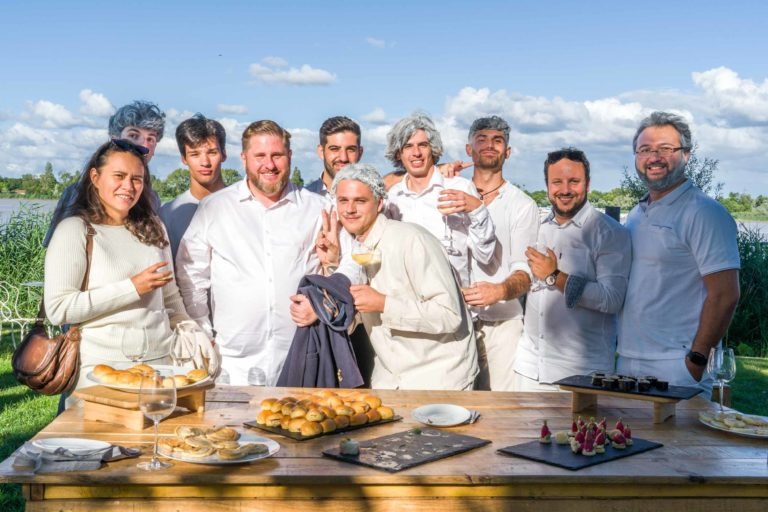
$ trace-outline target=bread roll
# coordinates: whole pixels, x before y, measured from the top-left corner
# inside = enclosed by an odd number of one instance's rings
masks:
[[[382,402],[380,398],[374,395],[366,395],[363,399],[363,401],[367,403],[370,407],[372,409],[377,409],[377,408],[382,406]]]
[[[92,371],[93,376],[100,381],[103,376],[114,371],[112,367],[107,365],[99,364],[94,367]]]
[[[281,409],[281,413],[284,415],[290,415],[292,411],[296,406],[296,404],[292,402],[288,402],[283,405]]]
[[[176,375],[173,377],[175,382],[176,388],[184,387],[189,385],[192,383],[186,376],[182,375]]]
[[[281,399],[274,402],[271,407],[272,412],[276,413],[280,413],[283,405],[285,405],[286,402]]]
[[[333,396],[335,397],[329,397],[326,404],[329,408],[335,409],[344,405],[344,402],[342,398],[337,396]]]
[[[376,422],[381,421],[382,418],[380,414],[377,410],[373,409],[372,409],[365,413],[365,414],[368,418],[368,422]]]
[[[102,384],[117,385],[119,382],[120,372],[116,371],[112,371],[104,374],[103,375],[100,380]]]
[[[290,415],[282,415],[282,418],[280,423],[280,427],[285,430],[288,430],[289,424],[292,419]]]
[[[317,409],[312,408],[308,410],[305,416],[308,421],[317,422],[323,421],[325,419],[325,415]]]
[[[304,398],[306,399],[298,400],[297,405],[304,408],[305,409],[307,409],[315,405],[314,401],[308,398]]]
[[[333,420],[335,424],[337,429],[342,429],[348,427],[350,424],[350,417],[345,415],[339,415],[332,419]]]
[[[301,431],[301,427],[307,422],[306,418],[302,417],[292,418],[288,426],[288,431],[298,433]]]
[[[282,418],[282,414],[278,413],[274,413],[270,412],[270,413],[266,418],[266,425],[272,427],[280,427]]]
[[[327,417],[325,418],[333,418],[337,415],[336,414],[332,408],[324,406],[319,406],[318,409],[321,412]]]
[[[208,377],[208,371],[203,368],[197,368],[190,371],[186,374],[186,378],[191,382],[197,382],[202,380]]]
[[[171,388],[175,387],[175,381],[172,377],[167,377],[162,380],[162,387],[167,388]]]
[[[314,436],[322,434],[323,430],[321,426],[318,422],[312,421],[305,421],[300,428],[300,433],[304,436]]]
[[[261,401],[260,406],[263,410],[271,410],[272,405],[278,400],[275,398],[266,398]]]
[[[368,417],[363,413],[356,413],[350,417],[350,425],[354,426],[359,425],[363,425],[367,423],[368,421]]]
[[[341,406],[334,409],[334,411],[337,416],[343,415],[344,416],[350,416],[356,413],[355,412],[351,407],[347,406]]]
[[[371,408],[369,404],[363,401],[355,401],[357,402],[353,402],[350,406],[354,409],[355,413],[364,413],[368,412]]]
[[[300,418],[305,416],[307,411],[304,407],[299,406],[295,406],[292,410],[290,416],[293,418]]]
[[[125,387],[134,388],[139,388],[141,384],[142,378],[140,374],[131,373],[126,371],[127,372],[121,372],[118,378],[118,384]]]
[[[256,418],[256,422],[261,425],[266,425],[266,420],[268,415],[273,413],[270,412],[272,411],[262,410],[257,414]]]
[[[336,424],[334,420],[330,418],[327,418],[319,423],[322,429],[323,433],[330,433],[336,430]]]
[[[141,373],[142,375],[149,376],[155,373],[155,370],[149,365],[141,363],[129,368],[132,370]]]
[[[391,419],[394,417],[394,412],[392,408],[385,406],[381,406],[376,409],[377,411],[380,415],[382,420],[386,420]]]

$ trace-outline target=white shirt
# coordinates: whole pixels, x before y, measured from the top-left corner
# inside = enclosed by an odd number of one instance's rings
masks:
[[[179,244],[197,209],[199,200],[193,196],[189,189],[172,200],[162,205],[160,209],[160,217],[165,225],[167,230],[174,260],[177,254]]]
[[[507,182],[500,188],[496,197],[487,207],[495,227],[496,243],[493,259],[486,265],[472,258],[472,282],[486,281],[492,283],[501,283],[515,271],[522,271],[531,276],[525,253],[528,246],[535,246],[539,228],[540,220],[538,207],[533,199],[517,187]],[[480,319],[491,322],[502,321],[523,316],[523,309],[519,299],[508,301],[502,301],[487,307],[472,307],[472,312]]]
[[[631,235],[634,254],[625,305],[620,318],[618,351],[620,356],[643,359],[682,359],[688,351],[697,332],[706,292],[702,277],[709,274],[740,267],[736,223],[725,208],[687,181],[660,199],[649,204],[646,197],[629,214],[626,225]]]
[[[478,370],[476,343],[472,323],[449,264],[439,242],[420,226],[388,219],[380,214],[365,241],[365,245],[380,252],[381,264],[365,267],[370,286],[386,296],[383,313],[361,313],[362,318],[375,352],[374,368],[371,383],[373,388],[404,389],[448,389],[455,390],[472,389]],[[346,255],[338,270],[354,279],[357,272],[347,273],[346,269],[356,266]]]
[[[179,247],[176,276],[188,313],[211,335],[216,330],[216,342],[223,356],[222,369],[230,374],[230,384],[274,385],[282,367],[296,328],[289,315],[290,296],[295,294],[300,280],[306,274],[321,270],[314,249],[315,238],[321,223],[322,198],[288,184],[279,200],[268,208],[256,200],[244,180],[203,199]],[[228,358],[238,359],[228,364]],[[209,294],[212,312],[208,307]]]
[[[616,341],[616,315],[621,308],[626,292],[632,252],[629,233],[618,222],[595,210],[588,201],[574,218],[562,225],[556,223],[551,213],[541,225],[538,240],[553,250],[558,257],[558,268],[571,276],[578,276],[587,280],[582,294],[572,309],[567,307],[565,295],[553,286],[530,292],[527,299],[524,321],[524,334],[519,343],[514,368],[520,374],[543,383],[551,383],[570,375],[587,373],[594,370],[613,371]]]
[[[474,280],[470,273],[470,262],[472,258],[484,263],[490,262],[493,257],[496,241],[493,222],[487,208],[483,205],[469,213],[452,214],[446,217],[437,210],[438,196],[443,190],[450,189],[459,190],[479,198],[479,195],[471,181],[461,177],[444,178],[437,169],[433,168],[432,175],[426,188],[418,193],[409,190],[407,184],[411,179],[407,176],[389,190],[387,203],[384,212],[388,218],[415,223],[425,228],[439,240],[449,234],[453,239],[453,245],[461,254],[447,257],[460,278],[462,286],[466,286]],[[443,219],[447,219],[448,229]]]

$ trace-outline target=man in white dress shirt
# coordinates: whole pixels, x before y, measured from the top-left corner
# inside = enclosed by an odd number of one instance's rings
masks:
[[[471,266],[472,286],[463,289],[465,301],[472,307],[481,369],[475,389],[501,391],[513,390],[514,374],[513,367],[518,341],[523,331],[523,309],[520,299],[528,290],[531,282],[525,252],[527,247],[535,244],[539,226],[539,211],[535,202],[524,192],[503,178],[502,167],[512,151],[509,145],[510,126],[497,115],[476,119],[470,128],[466,152],[472,159],[474,170],[472,181],[489,211],[495,228],[496,242],[494,258],[486,265],[474,259]]]
[[[472,182],[462,177],[445,177],[436,170],[436,164],[444,151],[440,135],[431,119],[424,114],[416,113],[399,121],[388,134],[387,158],[397,167],[406,170],[406,177],[389,189],[388,200],[384,212],[388,218],[419,224],[440,240],[457,275],[461,286],[469,286],[472,279],[470,275],[472,258],[486,265],[492,260],[496,244],[493,222],[487,208],[480,199]]]
[[[544,168],[548,197],[552,205],[552,212],[540,225],[538,242],[547,248],[546,255],[529,246],[526,252],[533,275],[537,280],[528,295],[524,320],[524,334],[519,343],[515,363],[515,389],[521,391],[556,390],[552,383],[567,376],[597,371],[612,372],[614,368],[616,339],[616,315],[621,309],[626,291],[632,254],[629,233],[616,221],[595,209],[587,200],[589,185],[589,163],[584,153],[572,147],[549,153]]]
[[[218,121],[207,118],[201,114],[196,115],[181,122],[176,129],[176,140],[181,156],[181,162],[189,168],[190,188],[161,207],[160,216],[166,226],[174,260],[177,254],[179,244],[201,200],[208,195],[226,187],[221,174],[221,165],[226,159],[226,133],[224,128]]]
[[[290,318],[289,309],[300,280],[306,273],[318,273],[321,267],[315,249],[315,239],[320,227],[324,200],[319,196],[288,183],[291,164],[290,134],[273,121],[264,120],[252,123],[243,134],[241,156],[246,173],[246,179],[205,198],[200,204],[180,244],[177,260],[177,279],[187,311],[215,340],[222,357],[220,382],[236,385],[275,385],[295,332],[295,325]]]
[[[345,229],[354,235],[359,243],[374,255],[372,262],[364,267],[364,273],[348,254],[344,255],[338,270],[348,276],[354,284],[350,290],[375,350],[375,363],[371,381],[374,388],[401,389],[439,389],[468,390],[472,388],[478,370],[475,339],[468,310],[461,298],[453,273],[439,242],[423,228],[415,224],[391,220],[381,214],[386,194],[383,180],[372,165],[352,164],[337,173],[333,183],[339,217]],[[299,325],[307,325],[316,319],[313,310],[305,303],[292,306],[292,316]],[[361,275],[365,281],[360,284]]]

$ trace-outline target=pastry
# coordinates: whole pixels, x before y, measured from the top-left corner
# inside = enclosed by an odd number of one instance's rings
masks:
[[[393,418],[394,416],[394,412],[392,408],[385,406],[381,406],[376,409],[379,413],[381,417],[382,420],[388,420]]]
[[[363,399],[363,401],[367,403],[370,407],[372,409],[377,409],[382,406],[382,402],[381,399],[376,396],[372,395],[366,395]]]
[[[365,413],[368,419],[368,423],[372,423],[380,421],[382,419],[380,414],[377,410],[373,409],[371,409]]]
[[[327,418],[319,423],[323,431],[323,433],[330,433],[336,430],[336,424],[334,420],[330,418]]]
[[[291,419],[287,429],[291,432],[299,433],[303,424],[307,422],[307,419],[303,417],[300,417]]]
[[[260,407],[264,410],[271,410],[272,405],[278,400],[275,398],[264,398],[260,403]]]
[[[209,430],[205,435],[209,440],[216,441],[236,440],[239,439],[240,435],[237,431],[229,427],[220,427],[222,428],[213,429]]]
[[[186,374],[186,378],[191,382],[197,382],[202,380],[208,377],[208,371],[203,368],[197,368],[190,371]]]
[[[319,422],[312,421],[305,421],[300,428],[300,433],[304,436],[316,436],[322,434],[323,430]]]
[[[93,376],[101,382],[101,380],[106,374],[116,371],[112,367],[107,365],[99,364],[94,367],[92,371]]]
[[[363,413],[356,413],[350,417],[350,425],[354,426],[363,425],[367,423],[368,421],[368,417]]]
[[[308,421],[315,422],[319,422],[325,420],[325,415],[317,409],[311,408],[306,412],[305,416]]]
[[[345,415],[337,415],[337,416],[333,418],[333,420],[335,424],[337,429],[342,429],[348,427],[350,424],[350,417]]]

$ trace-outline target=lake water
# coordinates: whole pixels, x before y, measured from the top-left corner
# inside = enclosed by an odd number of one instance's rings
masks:
[[[57,200],[31,199],[8,199],[0,198],[0,224],[6,222],[13,212],[19,210],[22,206],[22,204],[37,208],[42,212],[52,212],[56,206]],[[751,221],[742,223],[747,227],[758,230],[768,237],[768,222],[756,222]],[[542,209],[545,215],[549,213],[549,209]]]

